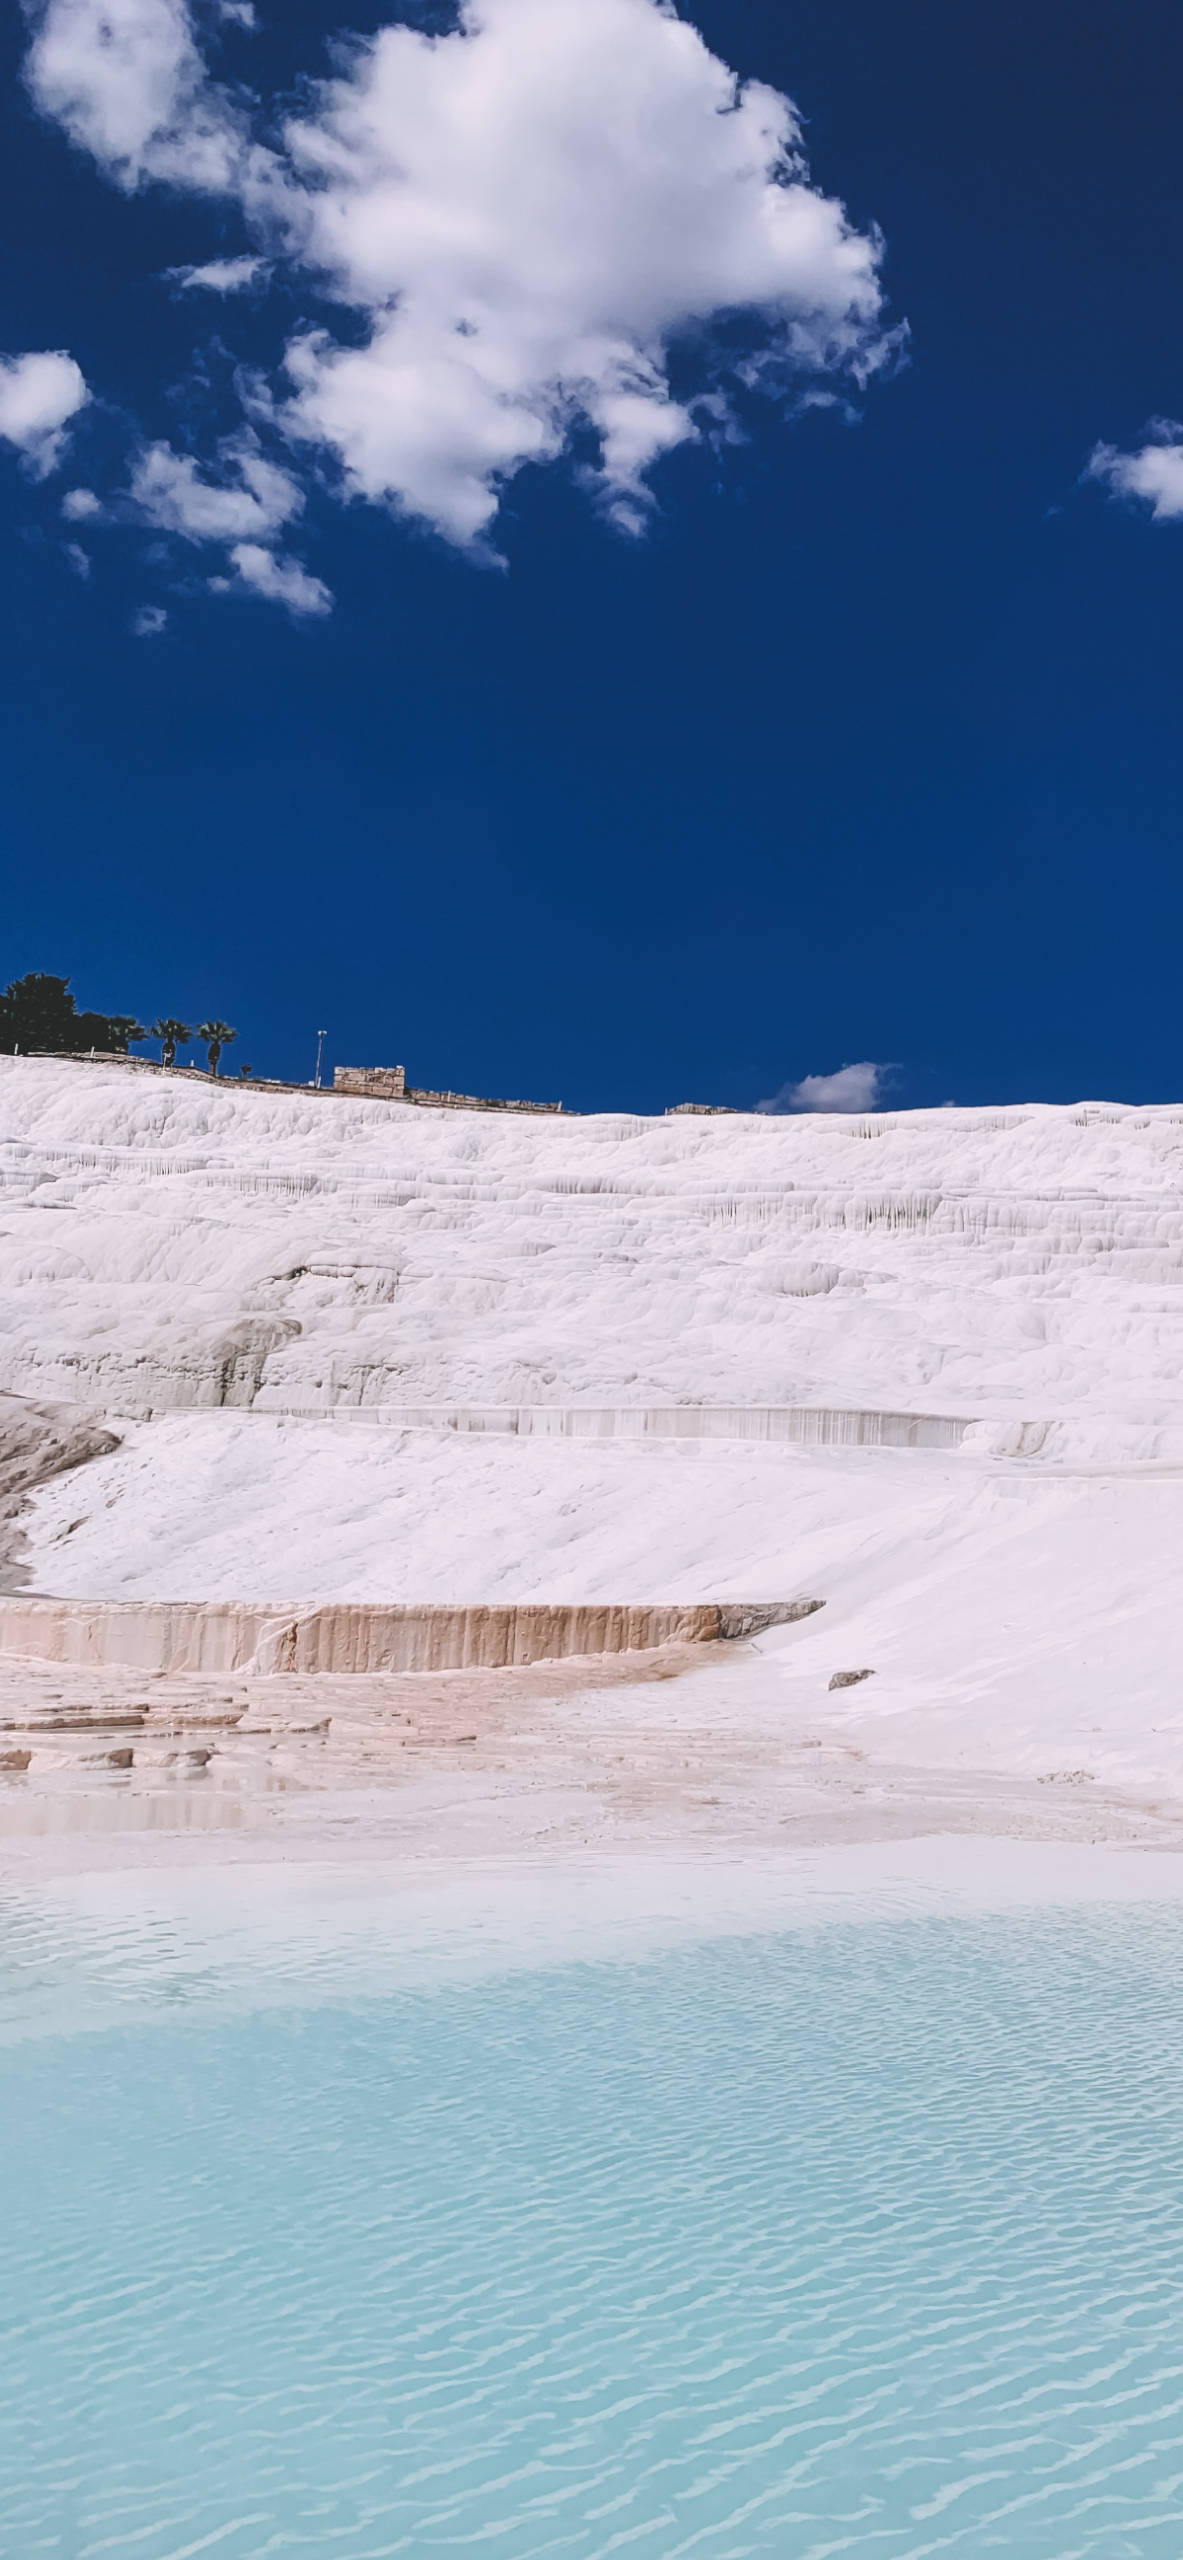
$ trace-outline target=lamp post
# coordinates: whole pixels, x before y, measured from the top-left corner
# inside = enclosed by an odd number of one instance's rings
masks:
[[[327,1033],[325,1029],[320,1029],[318,1033],[318,1044],[314,1082],[314,1089],[320,1089],[322,1081],[321,1069],[322,1065],[323,1046]]]

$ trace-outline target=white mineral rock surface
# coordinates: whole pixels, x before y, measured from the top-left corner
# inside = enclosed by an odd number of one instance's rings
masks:
[[[1183,1796],[1183,1109],[1086,1105],[805,1118],[526,1119],[221,1087],[95,1063],[0,1060],[0,1390],[119,1436],[119,1447],[47,1480],[26,1508],[9,1568],[29,1593],[118,1601],[655,1603],[822,1598],[825,1610],[746,1653],[759,1732],[902,1767],[1006,1773],[1051,1799],[1133,1789],[1143,1811]],[[694,1671],[663,1688],[629,1691],[631,1716],[678,1717],[709,1675]],[[738,1669],[710,1674],[735,1729]],[[830,1678],[852,1668],[875,1676],[831,1693]]]

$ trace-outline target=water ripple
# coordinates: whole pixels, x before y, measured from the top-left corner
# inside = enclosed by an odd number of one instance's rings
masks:
[[[187,2004],[83,2034],[44,2034],[5,2052],[0,2253],[0,2506],[13,2552],[145,2560],[259,2560],[283,2553],[357,2560],[486,2549],[512,2560],[684,2560],[1179,2560],[1183,2525],[1183,1915],[1169,1907],[929,1919],[715,1943],[644,1962],[562,1967],[452,1988],[227,2015]]]

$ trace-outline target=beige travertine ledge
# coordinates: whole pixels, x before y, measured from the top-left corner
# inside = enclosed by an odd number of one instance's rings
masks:
[[[292,1406],[272,1401],[265,1387],[248,1408],[255,1414],[355,1425],[542,1438],[770,1441],[803,1445],[906,1449],[957,1449],[973,1426],[967,1417],[850,1408],[722,1405],[683,1405],[662,1407],[394,1405],[343,1404]]]
[[[353,1674],[487,1668],[655,1650],[666,1645],[737,1640],[810,1614],[824,1604],[808,1599],[771,1603],[716,1603],[693,1606],[493,1604],[475,1606],[352,1604],[283,1609],[227,1603],[96,1602],[15,1597],[0,1599],[0,1653],[69,1665],[123,1665],[143,1672]]]

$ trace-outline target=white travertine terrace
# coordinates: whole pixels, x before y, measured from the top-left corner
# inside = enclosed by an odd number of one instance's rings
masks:
[[[819,1406],[997,1419],[1116,1417],[1150,1431],[1183,1421],[1178,1325],[1183,1226],[1183,1110],[1090,1106],[814,1117],[513,1119],[311,1095],[264,1094],[68,1061],[0,1060],[4,1231],[0,1235],[0,1387],[25,1395],[95,1402],[119,1410],[376,1406]]]
[[[22,1514],[0,1613],[7,1696],[20,1608],[31,1602],[43,1660],[97,1663],[47,1627],[128,1623],[139,1608],[152,1663],[197,1661],[149,1630],[194,1625],[185,1608],[240,1628],[226,1662],[268,1678],[246,1622],[334,1626],[343,1667],[357,1628],[399,1615],[491,1627],[532,1608],[570,1627],[721,1602],[824,1600],[809,1622],[761,1636],[762,1751],[794,1733],[876,1759],[1021,1774],[1025,1784],[1183,1792],[1183,1719],[1175,1675],[1183,1641],[1183,1108],[1092,1105],[822,1117],[524,1118],[219,1086],[99,1064],[0,1060],[0,1388],[100,1453],[41,1484]],[[699,1671],[643,1695],[653,1732],[674,1692],[706,1696]],[[743,1684],[732,1662],[717,1711],[734,1721]],[[857,1667],[875,1678],[830,1693],[830,1679]],[[65,1675],[52,1692],[68,1726],[72,1689]]]

